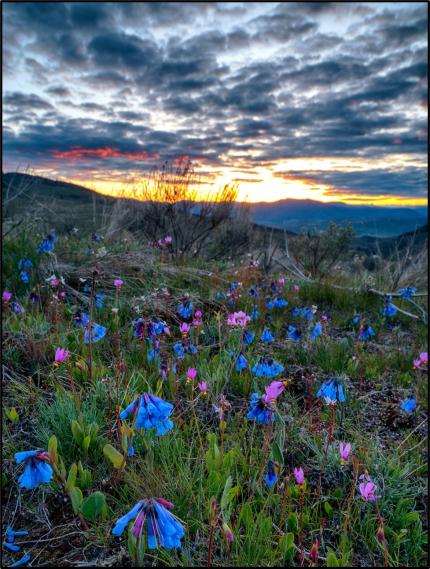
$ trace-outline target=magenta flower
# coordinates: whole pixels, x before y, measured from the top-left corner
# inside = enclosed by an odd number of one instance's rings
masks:
[[[234,537],[232,532],[228,525],[225,522],[222,524],[222,528],[226,538],[230,543],[234,542]]]
[[[296,284],[294,284],[293,287],[293,291],[296,293],[298,293],[300,289],[300,287]]]
[[[114,282],[114,286],[118,288],[121,288],[123,284],[124,284],[122,279],[115,279]]]
[[[275,402],[284,390],[285,388],[285,382],[279,381],[274,381],[268,386],[266,386],[265,391],[264,402],[269,405],[271,402]]]
[[[418,358],[413,361],[413,367],[416,369],[422,369],[422,366],[428,364],[428,353],[426,352],[422,352],[424,353],[420,353]]]
[[[300,467],[299,469],[295,468],[294,469],[294,476],[297,484],[301,486],[304,484],[305,479],[303,469]]]
[[[245,313],[246,312],[241,311],[230,314],[229,314],[227,322],[228,327],[229,326],[237,326],[243,328],[247,325],[246,324],[252,319]]]
[[[351,450],[351,444],[341,442],[339,448],[340,455],[341,459],[340,460],[341,464],[345,464],[345,463],[348,459],[349,454]]]
[[[285,283],[285,279],[284,277],[280,277],[278,280],[278,284],[281,286],[283,286]]]
[[[359,488],[362,498],[366,501],[374,501],[378,498],[375,494],[376,489],[376,485],[372,482],[364,482],[360,483]]]
[[[50,284],[52,288],[56,288],[60,283],[60,280],[56,278],[51,278],[50,283]]]
[[[190,325],[184,322],[180,325],[180,331],[185,337],[189,332],[191,327],[190,326]]]
[[[169,235],[168,235],[164,237],[164,242],[166,245],[170,245],[172,242],[172,237]]]
[[[57,348],[55,352],[55,364],[58,366],[62,363],[69,357],[70,353],[66,349],[62,348]]]
[[[2,300],[6,302],[9,302],[12,297],[12,293],[10,291],[4,290],[2,294]]]
[[[187,373],[187,381],[191,381],[195,379],[197,375],[198,372],[197,371],[195,368],[188,368]]]
[[[198,385],[199,390],[200,390],[205,397],[207,394],[207,382],[206,382],[202,381],[204,382],[199,382]]]

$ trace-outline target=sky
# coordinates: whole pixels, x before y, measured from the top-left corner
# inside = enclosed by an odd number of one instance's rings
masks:
[[[133,3],[107,2],[25,3],[3,2],[3,171],[24,171],[79,184],[110,195],[126,194],[162,164],[188,157],[194,165],[196,186],[201,193],[234,182],[239,186],[238,200],[256,202],[289,198],[377,205],[427,205],[428,81],[428,3],[375,2],[230,3]]]

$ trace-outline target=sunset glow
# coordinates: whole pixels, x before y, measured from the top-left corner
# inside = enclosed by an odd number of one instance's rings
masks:
[[[427,202],[427,6],[423,3],[84,3],[9,3],[4,6],[4,76],[3,171],[29,170],[35,174],[75,183],[109,196],[133,196],[133,190],[155,169],[186,155],[192,160],[199,183],[195,187],[199,199],[229,183],[237,183],[239,201],[272,202],[288,198],[359,204],[426,206]]]

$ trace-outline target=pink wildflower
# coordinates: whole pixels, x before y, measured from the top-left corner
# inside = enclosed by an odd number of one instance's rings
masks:
[[[303,469],[300,467],[299,469],[295,468],[294,469],[294,476],[297,484],[301,486],[304,484],[305,479]]]
[[[197,375],[198,372],[197,371],[195,368],[188,368],[187,373],[187,381],[191,381],[195,379]]]
[[[366,483],[362,482],[361,484],[360,482],[359,488],[362,498],[366,501],[374,501],[378,498],[375,494],[376,489],[376,485],[372,482],[368,482]]]
[[[184,322],[180,325],[180,331],[185,337],[189,332],[191,327],[190,326],[190,325]]]
[[[199,390],[200,390],[205,397],[207,394],[207,382],[206,382],[202,381],[204,382],[199,382],[198,385]]]
[[[264,402],[268,404],[277,400],[277,399],[285,389],[285,383],[281,381],[274,380],[270,385],[265,387],[265,391]]]
[[[55,352],[55,363],[57,366],[64,362],[69,356],[70,354],[66,349],[62,348],[57,348]]]
[[[351,450],[351,444],[341,442],[339,448],[340,455],[341,459],[340,460],[341,464],[345,464],[345,463],[348,459],[349,454]]]
[[[114,282],[114,286],[118,288],[121,288],[123,284],[124,284],[122,279],[115,279]]]
[[[6,302],[10,302],[9,301],[12,297],[12,293],[10,291],[5,290],[2,294],[2,300]]]

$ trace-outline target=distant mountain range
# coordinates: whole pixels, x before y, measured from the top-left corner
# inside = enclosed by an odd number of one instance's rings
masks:
[[[428,210],[426,206],[408,207],[398,207],[359,205],[350,205],[336,202],[326,203],[310,200],[303,200],[287,199],[272,203],[257,203],[251,205],[251,211],[252,219],[255,223],[276,228],[284,228],[297,232],[310,228],[320,230],[325,229],[330,221],[345,225],[351,222],[357,236],[369,235],[368,236],[388,237],[414,230],[426,224]]]
[[[356,236],[383,237],[391,237],[413,231],[428,224],[428,210],[427,206],[413,207],[398,207],[359,205],[350,205],[336,202],[326,203],[310,200],[285,199],[277,202],[247,204],[250,208],[252,220],[255,224],[280,229],[285,229],[297,233],[305,229],[325,230],[331,221],[344,225],[352,223]],[[23,199],[30,196],[35,199],[44,200],[59,200],[64,204],[70,201],[77,205],[91,204],[94,199],[98,202],[114,203],[115,198],[99,195],[84,187],[28,174],[7,173],[2,175],[3,187],[3,201],[8,193],[9,197],[22,188],[26,189]]]

